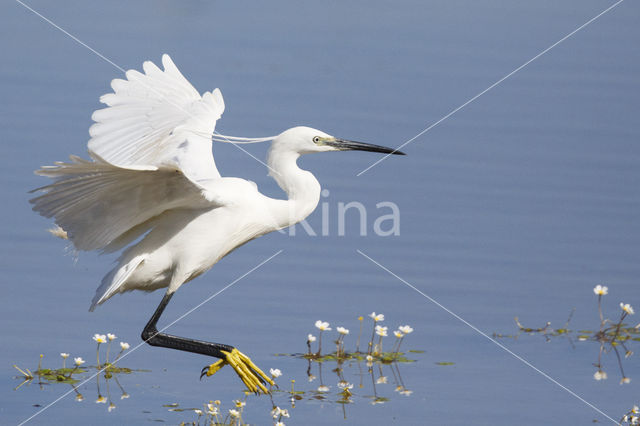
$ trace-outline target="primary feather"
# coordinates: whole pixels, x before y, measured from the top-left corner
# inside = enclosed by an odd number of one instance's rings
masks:
[[[191,180],[206,179],[220,177],[213,158],[211,137],[215,129],[216,121],[221,117],[225,107],[221,92],[217,88],[212,92],[206,92],[201,96],[179,71],[169,56],[165,54],[162,58],[164,72],[149,60],[143,64],[144,74],[134,70],[127,71],[126,80],[114,79],[111,85],[114,93],[103,95],[100,99],[107,107],[93,113],[92,118],[95,122],[90,129],[91,138],[88,144],[89,151],[96,154],[109,163],[123,167],[140,166],[168,166],[178,168]]]

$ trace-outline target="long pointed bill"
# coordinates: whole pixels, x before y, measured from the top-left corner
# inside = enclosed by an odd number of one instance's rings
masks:
[[[336,138],[337,139],[330,139],[323,141],[324,144],[330,146],[337,148],[339,150],[357,150],[375,152],[388,154],[403,155],[407,155],[400,151],[390,148],[382,146],[371,144],[340,139]]]

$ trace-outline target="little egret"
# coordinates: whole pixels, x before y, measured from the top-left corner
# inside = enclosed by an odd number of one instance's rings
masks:
[[[301,154],[333,151],[358,150],[392,154],[403,154],[390,148],[340,139],[308,127],[294,127],[275,137],[258,139],[226,137],[214,134],[215,125],[225,108],[220,90],[216,89],[201,96],[180,72],[168,55],[162,55],[163,71],[150,61],[143,63],[144,74],[134,70],[126,71],[126,80],[116,79],[111,82],[112,92],[99,98],[108,107],[93,112],[88,145],[89,161],[72,155],[70,161],[42,167],[36,173],[53,179],[53,183],[35,190],[44,193],[31,200],[34,211],[53,220],[78,250],[122,251],[116,265],[103,279],[92,301],[90,311],[116,294],[134,290],[151,291],[167,287],[165,295],[142,332],[142,339],[149,344],[216,357],[220,360],[204,368],[201,375],[210,376],[226,364],[231,365],[251,392],[268,393],[265,383],[274,384],[249,358],[232,346],[169,335],[157,330],[156,324],[177,289],[206,271],[236,248],[257,237],[292,225],[306,218],[318,205],[321,188],[313,174],[298,167],[296,161]],[[222,177],[216,168],[212,152],[212,139],[251,142],[272,140],[268,158],[269,173],[288,196],[287,200],[272,199],[261,194],[254,183],[240,178]]]

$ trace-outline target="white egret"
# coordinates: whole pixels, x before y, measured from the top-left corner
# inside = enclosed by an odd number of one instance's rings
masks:
[[[93,112],[88,147],[90,161],[71,155],[71,161],[43,167],[35,173],[54,179],[53,183],[37,189],[45,193],[31,200],[34,210],[44,216],[53,218],[78,250],[123,251],[114,268],[103,279],[92,301],[90,311],[116,294],[134,290],[151,291],[167,287],[165,295],[143,331],[142,338],[149,344],[212,356],[221,359],[203,369],[202,375],[210,375],[229,363],[252,392],[268,392],[264,382],[273,383],[249,358],[232,346],[168,335],[157,331],[156,324],[175,291],[182,285],[203,273],[236,248],[261,235],[290,226],[306,218],[318,205],[321,188],[313,174],[298,167],[296,161],[301,154],[332,151],[355,150],[402,154],[389,148],[339,139],[309,127],[294,127],[275,137],[258,139],[229,138],[238,141],[272,141],[268,157],[269,173],[288,196],[287,200],[272,199],[261,194],[254,183],[240,178],[222,177],[216,168],[212,153],[212,139],[216,122],[224,111],[224,102],[219,89],[200,95],[176,67],[167,54],[162,59],[164,71],[148,61],[143,64],[144,74],[134,70],[127,71],[126,80],[116,79],[111,82],[113,92],[99,98],[108,107]]]

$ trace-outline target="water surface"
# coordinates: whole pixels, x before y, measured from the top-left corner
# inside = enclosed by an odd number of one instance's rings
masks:
[[[639,6],[626,1],[403,149],[407,157],[388,159],[361,176],[355,175],[380,157],[360,152],[311,156],[300,161],[329,190],[330,236],[312,238],[299,228],[295,237],[274,233],[246,245],[178,292],[163,321],[170,322],[282,248],[281,254],[172,327],[172,333],[234,344],[265,368],[280,367],[284,390],[292,378],[301,390],[312,391],[319,383],[306,381],[306,361],[275,354],[305,352],[305,338],[318,318],[357,331],[359,315],[384,312],[389,329],[407,323],[415,328],[405,347],[427,351],[400,367],[406,386],[414,392],[406,397],[379,386],[391,400],[371,406],[369,388],[355,389],[354,403],[345,407],[329,401],[303,399],[292,410],[288,424],[469,424],[580,424],[609,421],[356,252],[360,250],[486,333],[515,333],[514,315],[529,326],[562,325],[573,308],[572,329],[597,329],[595,284],[609,285],[604,312],[617,317],[621,300],[640,308],[640,230],[639,63],[637,53]],[[397,147],[612,4],[604,2],[368,2],[334,3],[115,2],[69,2],[56,7],[42,0],[28,4],[124,68],[140,68],[142,62],[167,52],[200,92],[220,86],[228,106],[217,130],[240,137],[272,135],[294,125],[310,125],[342,137]],[[85,151],[91,112],[120,72],[15,2],[1,5],[3,168],[2,267],[5,291],[0,310],[3,327],[1,424],[18,424],[70,389],[67,385],[18,386],[12,364],[34,368],[42,352],[48,366],[58,365],[60,351],[93,360],[93,333],[113,331],[120,339],[137,345],[141,329],[161,297],[160,293],[118,296],[92,313],[87,312],[91,296],[113,259],[83,252],[77,257],[44,231],[51,223],[30,211],[27,191],[45,183],[31,170]],[[196,420],[192,414],[170,412],[163,404],[197,407],[218,398],[226,409],[243,394],[240,382],[229,370],[199,382],[197,373],[209,361],[200,356],[142,346],[123,361],[127,367],[152,370],[119,379],[131,398],[121,400],[112,384],[115,411],[96,403],[95,380],[81,387],[85,400],[77,403],[70,394],[33,419],[29,424],[178,422]],[[621,386],[613,354],[604,357],[608,380],[594,381],[598,345],[523,335],[500,342],[617,420],[637,401],[640,372],[637,353],[623,364],[632,383]],[[356,215],[348,216],[346,236],[337,236],[337,203],[359,201],[368,208],[368,228],[371,232],[378,202],[393,201],[401,209],[401,236],[359,236]],[[283,196],[259,163],[230,145],[216,145],[213,151],[222,174],[249,178],[270,196]],[[269,424],[270,399],[250,398],[244,419],[255,424]],[[335,398],[337,379],[326,367],[322,376]],[[322,228],[320,209],[307,220],[315,230]],[[268,146],[249,146],[250,153],[264,159]],[[358,384],[357,366],[350,367],[344,375]],[[286,394],[275,394],[277,404],[288,405]]]

